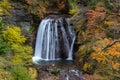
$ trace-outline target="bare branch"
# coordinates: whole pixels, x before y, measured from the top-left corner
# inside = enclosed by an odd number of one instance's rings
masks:
[[[120,40],[116,40],[114,41],[110,44],[108,45],[104,48],[101,50],[103,51],[115,44],[115,43],[120,42]]]

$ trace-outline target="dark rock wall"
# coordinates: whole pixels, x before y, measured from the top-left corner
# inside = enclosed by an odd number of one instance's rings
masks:
[[[4,20],[5,20],[7,24],[11,25],[15,25],[21,27],[23,29],[29,30],[30,27],[33,23],[33,19],[31,14],[25,10],[23,5],[19,3],[15,2],[17,3],[12,3],[14,7],[14,9],[9,10],[9,13],[12,15],[8,16],[4,16],[3,19]]]

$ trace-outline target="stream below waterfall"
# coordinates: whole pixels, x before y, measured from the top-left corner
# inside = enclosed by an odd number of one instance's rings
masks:
[[[41,79],[40,80],[42,79],[43,80],[86,80],[84,76],[83,77],[83,72],[79,70],[79,68],[75,65],[73,61],[70,61],[64,60],[62,61],[40,61],[38,65],[36,65],[38,73],[38,77],[39,79],[37,80]]]

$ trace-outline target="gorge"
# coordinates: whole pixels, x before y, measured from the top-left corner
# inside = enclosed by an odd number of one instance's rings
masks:
[[[120,80],[120,22],[120,0],[0,0],[0,80]]]

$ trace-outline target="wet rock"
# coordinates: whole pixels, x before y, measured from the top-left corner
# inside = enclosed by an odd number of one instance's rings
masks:
[[[63,62],[55,62],[53,63],[49,62],[44,64],[44,63],[41,64],[37,66],[38,76],[39,74],[38,80],[40,79],[45,80],[85,80],[85,78],[83,76],[83,72],[79,70],[73,62],[69,63],[71,62],[61,61]]]

